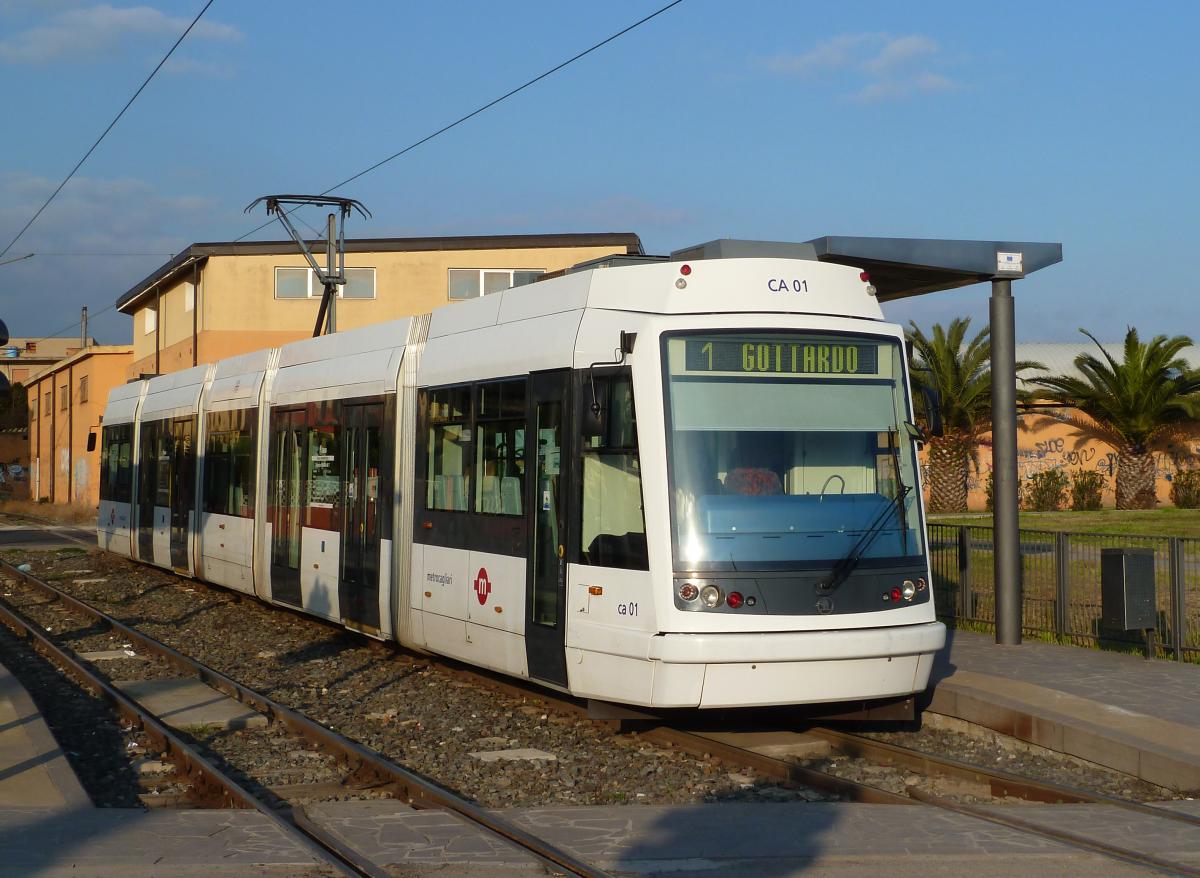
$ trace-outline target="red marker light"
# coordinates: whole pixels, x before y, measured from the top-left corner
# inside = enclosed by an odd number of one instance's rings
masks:
[[[743,603],[743,597],[739,592],[733,591],[726,597],[726,602],[729,607],[733,609],[737,609],[741,607]]]
[[[683,264],[680,268],[680,274],[684,276],[689,276],[692,270],[689,264]]]
[[[900,588],[896,587],[891,590],[891,601],[899,601],[901,598],[901,592]]]
[[[860,280],[865,283],[868,283],[870,280],[870,274],[866,271],[861,271],[860,274]]]

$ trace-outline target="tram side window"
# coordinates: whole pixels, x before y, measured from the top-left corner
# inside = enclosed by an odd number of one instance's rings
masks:
[[[476,386],[475,429],[475,474],[474,511],[478,513],[520,516],[523,512],[522,504],[525,466],[525,380],[514,380],[482,384]]]
[[[306,504],[307,508],[306,523],[309,527],[337,531],[340,527],[339,515],[341,503],[341,468],[339,456],[340,426],[337,415],[338,405],[332,401],[308,403],[308,427],[307,444],[308,458],[305,470],[305,483],[307,487]]]
[[[595,376],[592,385],[585,381],[580,398],[582,422],[588,425],[594,385],[597,403],[602,407],[599,423],[585,429],[581,448],[582,484],[581,558],[584,564],[640,570],[649,569],[642,497],[640,462],[637,440],[636,416],[630,371],[625,369],[614,374]]]
[[[426,508],[431,510],[468,511],[470,472],[472,457],[470,448],[472,437],[469,421],[471,396],[469,387],[431,389],[425,392],[425,413],[428,426],[427,452]]]
[[[203,498],[204,512],[249,518],[254,516],[254,491],[256,447],[255,440],[256,409],[210,412],[206,417],[205,471]]]
[[[132,444],[133,424],[114,425],[102,429],[102,448],[100,492],[100,499],[113,502],[130,503],[132,499]]]

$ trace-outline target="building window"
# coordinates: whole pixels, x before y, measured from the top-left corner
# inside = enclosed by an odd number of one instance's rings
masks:
[[[306,267],[275,267],[275,299],[308,299],[323,296],[324,288],[315,272]],[[343,299],[376,299],[375,268],[345,268],[346,284],[339,288],[339,297]]]
[[[194,310],[195,304],[195,286],[190,282],[184,282],[184,308],[185,312]]]
[[[534,282],[545,273],[541,269],[449,269],[448,295],[451,300],[463,300],[478,297]]]
[[[27,341],[24,348],[26,353],[36,353],[37,349],[37,343],[33,341]]]
[[[88,401],[88,388],[89,380],[88,376],[84,376],[79,379],[78,400],[80,403],[84,403]]]
[[[157,327],[157,309],[149,307],[143,310],[144,316],[144,334],[149,334],[155,331]]]
[[[67,384],[62,384],[59,389],[61,399],[60,402],[60,411],[66,411],[68,407],[69,395],[69,389]]]
[[[43,395],[42,413],[44,417],[49,417],[52,412],[52,392],[48,392]]]
[[[276,267],[275,272],[275,298],[280,299],[307,299],[309,295],[309,283],[308,278],[311,271],[307,268],[286,268]]]

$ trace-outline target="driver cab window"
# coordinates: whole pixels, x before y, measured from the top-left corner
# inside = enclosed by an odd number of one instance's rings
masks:
[[[580,396],[581,422],[585,425],[581,449],[582,486],[581,562],[590,565],[645,570],[648,566],[635,410],[630,371],[625,368],[619,372],[585,378]]]

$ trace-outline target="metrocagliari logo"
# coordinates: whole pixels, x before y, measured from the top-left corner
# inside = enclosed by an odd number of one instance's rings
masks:
[[[480,605],[485,605],[492,589],[492,585],[488,576],[486,569],[481,567],[474,581],[474,590]]]

